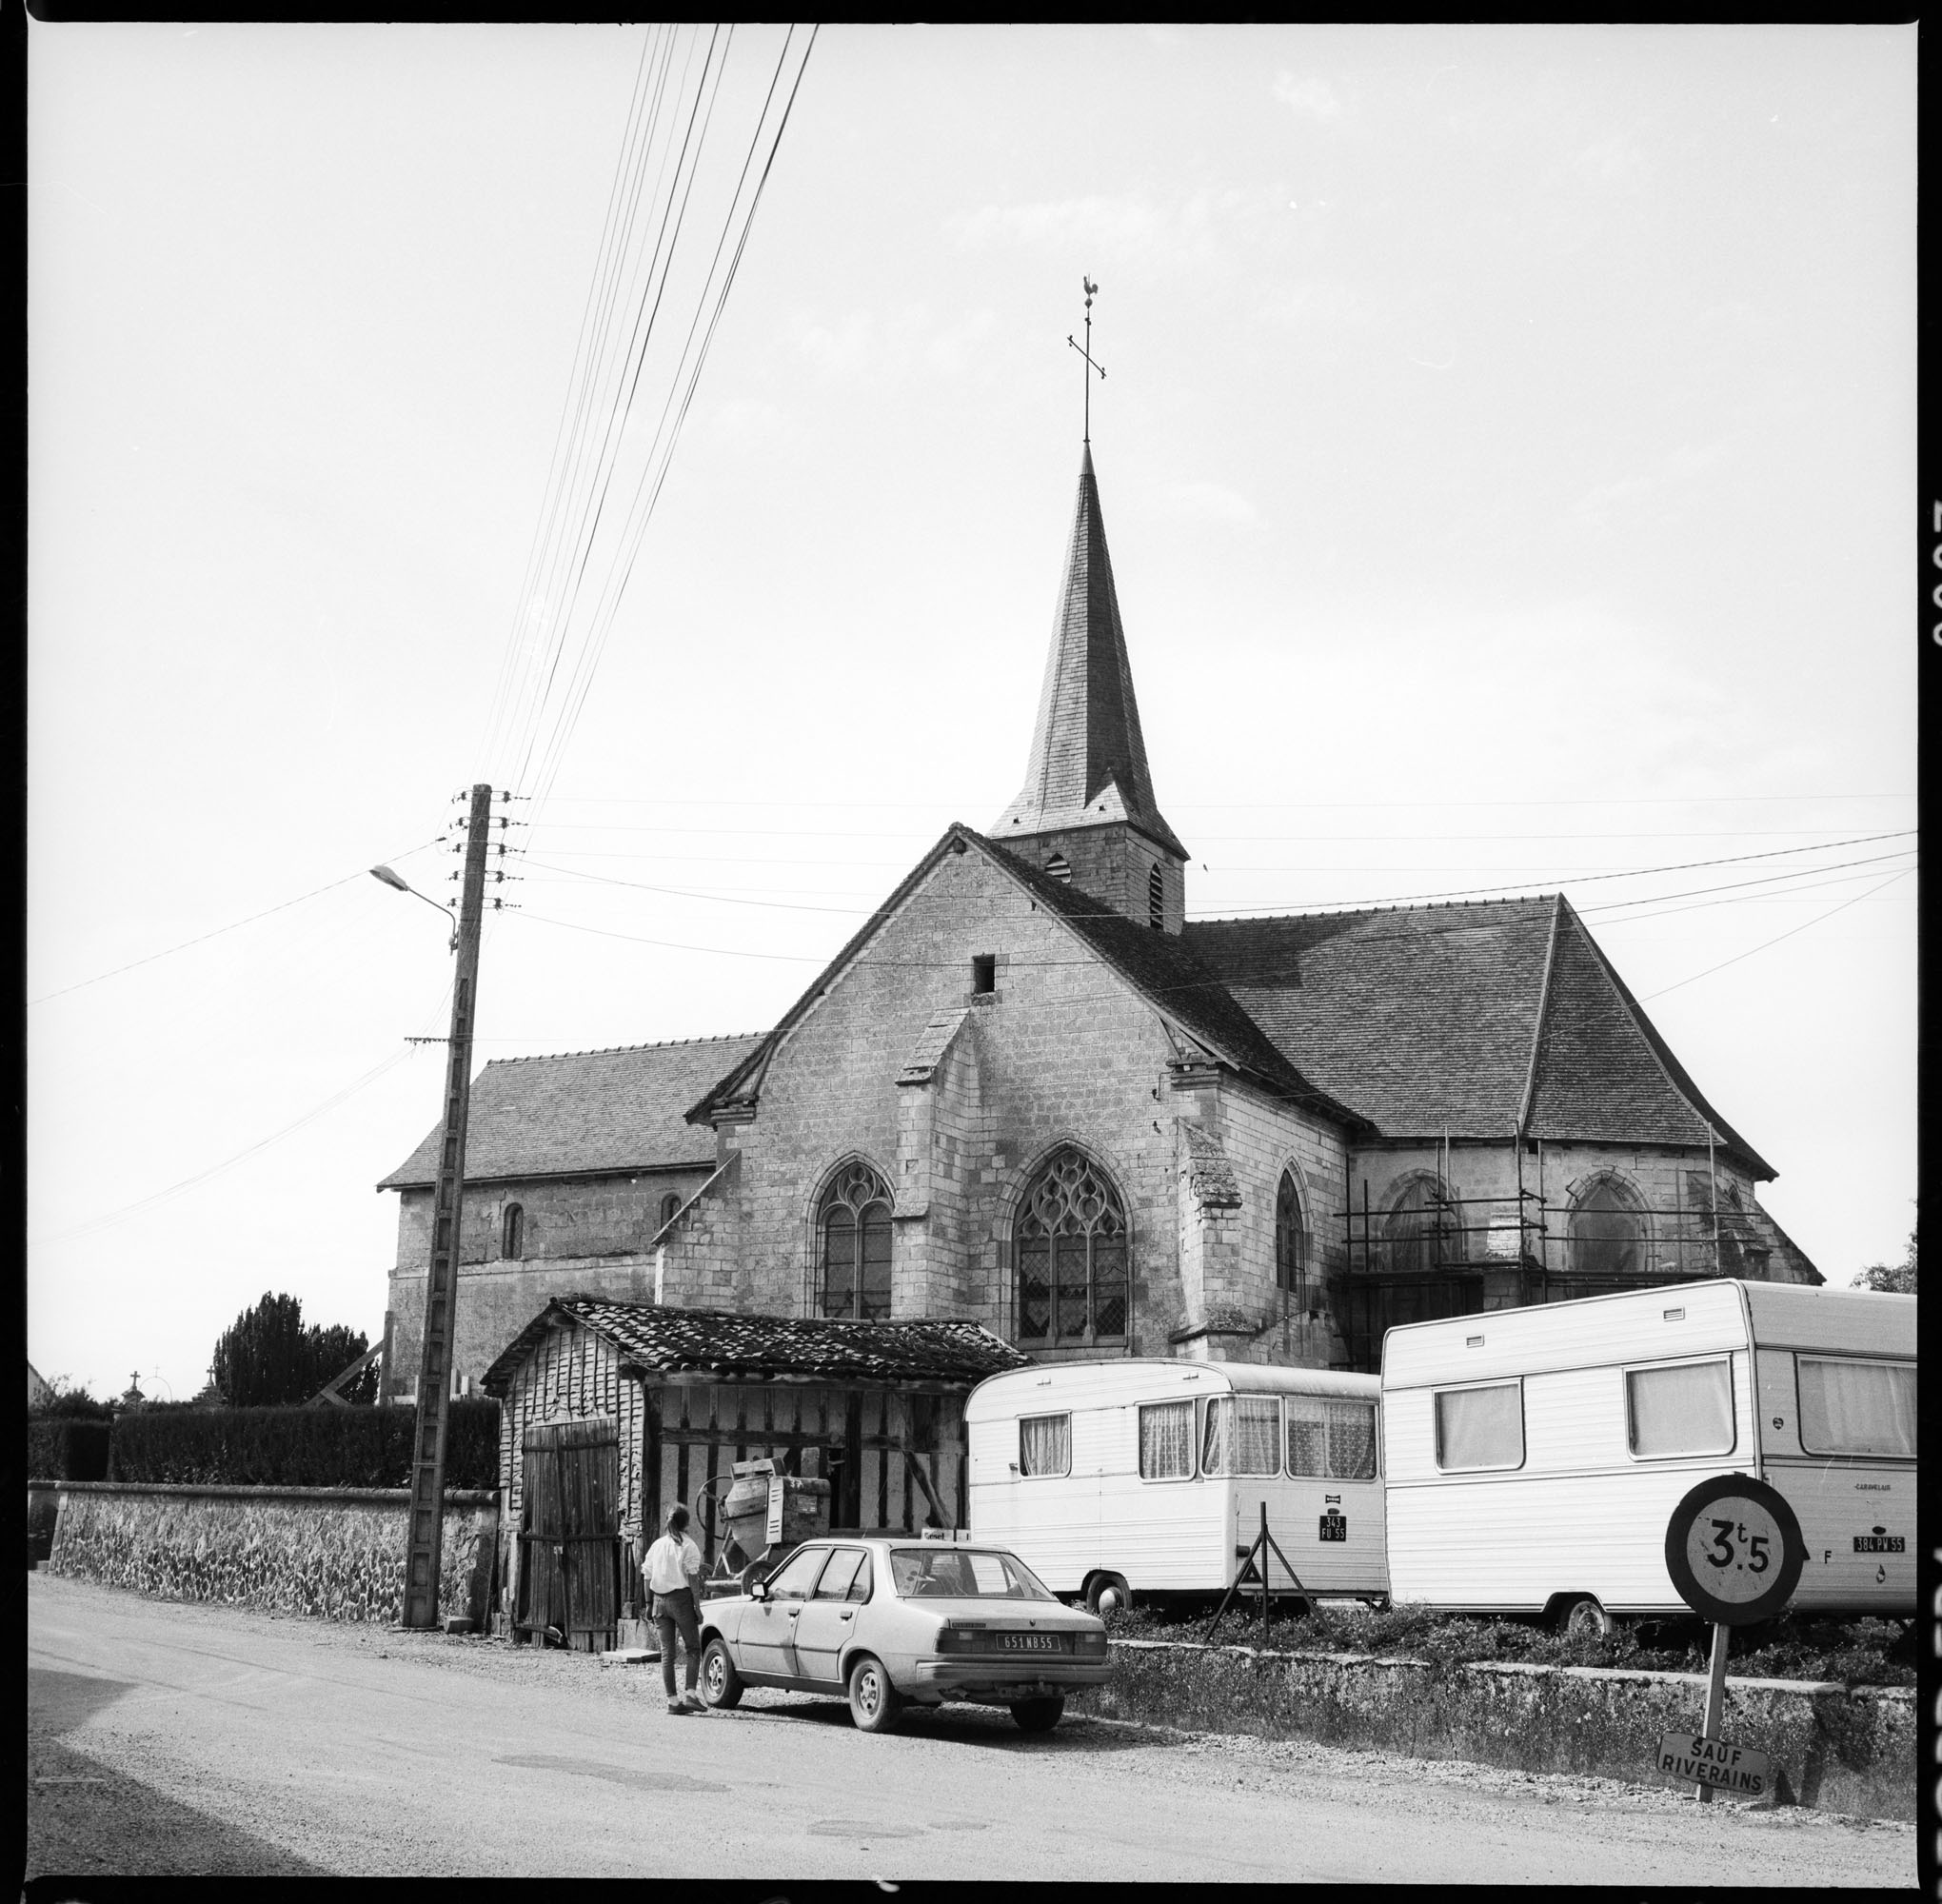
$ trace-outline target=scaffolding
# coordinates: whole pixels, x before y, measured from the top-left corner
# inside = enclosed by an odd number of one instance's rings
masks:
[[[1765,1276],[1769,1251],[1729,1189],[1722,1196],[1709,1153],[1704,1200],[1688,1200],[1683,1194],[1684,1169],[1674,1171],[1673,1202],[1654,1204],[1629,1197],[1625,1204],[1588,1216],[1580,1204],[1547,1196],[1542,1144],[1536,1145],[1537,1187],[1525,1183],[1525,1143],[1516,1139],[1516,1188],[1505,1194],[1454,1197],[1449,1189],[1447,1139],[1437,1160],[1443,1167],[1434,1181],[1424,1177],[1417,1200],[1403,1211],[1372,1209],[1370,1184],[1364,1177],[1344,1209],[1344,1274],[1332,1280],[1331,1300],[1356,1369],[1377,1368],[1383,1331],[1398,1324],[1724,1276]]]

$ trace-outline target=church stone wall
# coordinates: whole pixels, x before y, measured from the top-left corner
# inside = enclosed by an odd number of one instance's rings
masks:
[[[1649,1267],[1666,1273],[1712,1274],[1714,1267],[1708,1153],[1701,1147],[1544,1142],[1541,1152],[1528,1144],[1521,1159],[1523,1189],[1542,1195],[1549,1236],[1541,1246],[1535,1234],[1526,1236],[1528,1249],[1555,1273],[1569,1269],[1566,1225],[1571,1203],[1600,1176],[1614,1176],[1635,1194],[1648,1212]],[[1488,1199],[1490,1202],[1459,1205],[1469,1261],[1516,1261],[1519,1160],[1508,1137],[1496,1144],[1452,1139],[1448,1152],[1447,1191],[1455,1199]],[[1735,1216],[1755,1246],[1770,1252],[1765,1269],[1770,1279],[1815,1282],[1813,1270],[1759,1207],[1754,1178],[1721,1152],[1714,1160],[1727,1247],[1719,1259],[1720,1273],[1733,1276],[1757,1273],[1731,1242]],[[1432,1141],[1359,1147],[1350,1163],[1358,1238],[1363,1186],[1366,1180],[1373,1235],[1379,1240],[1384,1212],[1410,1177],[1442,1175],[1443,1148]],[[1534,1229],[1540,1207],[1535,1198],[1526,1204]],[[1358,1248],[1355,1267],[1364,1267]]]
[[[758,1116],[723,1136],[742,1162],[724,1199],[705,1240],[671,1239],[664,1258],[664,1300],[687,1303],[726,1269],[735,1279],[735,1307],[788,1314],[814,1313],[815,1200],[838,1163],[860,1154],[882,1174],[905,1211],[894,1223],[893,1279],[901,1298],[927,1300],[927,1313],[964,1316],[1011,1339],[1010,1221],[1030,1173],[1060,1140],[1077,1141],[1106,1167],[1124,1197],[1132,1240],[1135,1353],[1167,1353],[1164,1337],[1179,1311],[1172,1112],[1164,1086],[1171,1047],[1153,1010],[993,863],[969,852],[946,856],[777,1049],[763,1083]],[[966,1021],[941,1055],[923,1042],[935,1016],[964,1006]],[[998,990],[973,994],[972,956],[998,958]],[[915,1060],[934,1065],[928,1083],[899,1085]]]
[[[454,1369],[473,1381],[553,1296],[581,1292],[613,1300],[653,1300],[653,1259],[646,1246],[660,1225],[660,1202],[672,1190],[686,1199],[708,1178],[705,1165],[599,1179],[513,1181],[466,1186],[454,1339]],[[419,1187],[401,1193],[398,1257],[389,1278],[388,1308],[393,1312],[392,1362],[387,1392],[407,1391],[415,1387],[428,1265],[432,1191]],[[524,1211],[524,1252],[518,1260],[501,1256],[505,1209],[516,1201]]]

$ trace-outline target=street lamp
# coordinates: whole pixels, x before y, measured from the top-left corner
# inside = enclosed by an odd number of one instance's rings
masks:
[[[457,949],[457,927],[446,908],[416,890],[388,865],[379,864],[368,869],[372,877],[388,886],[415,897],[438,911],[453,932],[448,951]]]

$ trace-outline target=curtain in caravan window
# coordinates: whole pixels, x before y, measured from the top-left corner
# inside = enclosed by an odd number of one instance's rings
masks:
[[[1287,1414],[1287,1472],[1293,1477],[1367,1479],[1375,1475],[1375,1407],[1371,1403],[1337,1401],[1291,1395],[1284,1401]]]
[[[1327,1460],[1328,1423],[1326,1403],[1311,1397],[1290,1396],[1285,1398],[1287,1421],[1287,1472],[1296,1478],[1322,1478],[1328,1473]]]
[[[1020,1469],[1021,1476],[1062,1476],[1070,1473],[1070,1414],[1060,1414],[1021,1418],[1020,1424]]]
[[[1811,1453],[1832,1455],[1876,1455],[1911,1458],[1915,1457],[1915,1366],[1912,1363],[1824,1359],[1797,1356],[1801,1446]]]
[[[1330,1477],[1342,1479],[1366,1479],[1375,1477],[1376,1409],[1372,1403],[1332,1401],[1326,1404],[1328,1466]]]
[[[1277,1398],[1242,1396],[1210,1398],[1207,1404],[1201,1465],[1203,1475],[1275,1475],[1279,1473],[1279,1405]]]
[[[1139,1411],[1139,1472],[1143,1478],[1185,1478],[1193,1475],[1193,1402],[1182,1401],[1141,1406]]]
[[[1443,1470],[1515,1468],[1523,1462],[1523,1438],[1520,1385],[1516,1382],[1483,1388],[1437,1392],[1436,1399],[1437,1466]]]
[[[1645,1458],[1687,1455],[1717,1455],[1731,1452],[1735,1443],[1731,1370],[1726,1360],[1628,1372],[1626,1379],[1632,1453]]]

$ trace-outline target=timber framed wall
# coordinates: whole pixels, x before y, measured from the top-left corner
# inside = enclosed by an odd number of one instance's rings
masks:
[[[968,1506],[964,1404],[970,1381],[821,1380],[776,1375],[668,1374],[643,1369],[598,1331],[562,1317],[522,1362],[502,1398],[500,1453],[502,1486],[499,1580],[506,1585],[499,1611],[513,1614],[511,1584],[523,1578],[518,1542],[525,1518],[525,1452],[528,1430],[549,1423],[606,1416],[617,1425],[623,1606],[645,1601],[633,1549],[636,1535],[657,1531],[667,1509],[680,1500],[697,1517],[692,1532],[711,1566],[719,1542],[697,1510],[697,1497],[713,1480],[724,1495],[735,1462],[766,1457],[783,1472],[830,1479],[834,1528],[920,1531],[925,1522],[963,1527]]]

